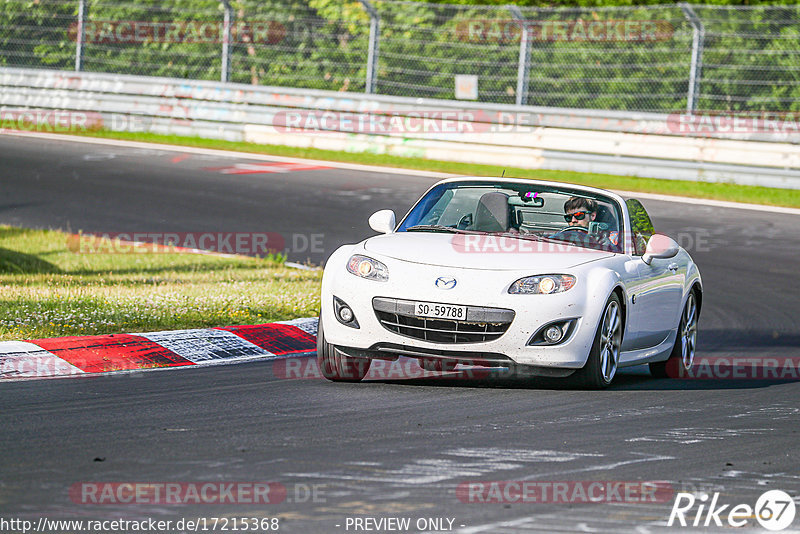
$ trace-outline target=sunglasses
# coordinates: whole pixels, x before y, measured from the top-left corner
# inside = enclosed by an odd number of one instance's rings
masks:
[[[578,211],[571,214],[564,215],[565,221],[570,223],[573,218],[580,221],[584,219],[588,214],[592,213],[591,211],[581,210],[583,211]]]

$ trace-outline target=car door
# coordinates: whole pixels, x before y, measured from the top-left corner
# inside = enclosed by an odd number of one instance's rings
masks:
[[[677,319],[682,297],[682,290],[686,273],[686,263],[680,254],[674,258],[662,259],[653,259],[649,265],[640,260],[645,251],[647,243],[655,232],[650,217],[640,202],[635,199],[625,201],[630,215],[634,257],[639,259],[637,266],[639,277],[632,300],[635,311],[634,327],[637,349],[655,346],[661,343],[677,325]]]
[[[626,361],[626,352],[633,351],[644,347],[640,338],[638,313],[639,309],[636,305],[636,297],[642,286],[641,273],[639,269],[639,263],[643,263],[640,257],[630,256],[626,255],[620,271],[620,277],[624,285],[627,300],[625,306],[627,311],[626,316],[626,326],[621,349],[623,353],[621,356],[622,363]]]

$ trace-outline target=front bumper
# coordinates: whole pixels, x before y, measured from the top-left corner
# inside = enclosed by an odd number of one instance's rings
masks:
[[[444,291],[432,289],[419,279],[419,273],[406,272],[393,265],[391,279],[387,282],[365,280],[343,271],[323,282],[322,315],[326,339],[332,344],[355,351],[366,357],[380,357],[392,355],[391,347],[397,348],[396,353],[414,357],[419,353],[429,354],[434,358],[452,359],[475,360],[480,354],[492,366],[504,361],[522,365],[576,369],[584,366],[595,336],[600,313],[587,303],[586,290],[579,285],[564,293],[547,295],[512,295],[507,293],[508,285],[521,276],[531,275],[509,272],[507,277],[493,273],[492,282],[481,271],[449,269],[447,274],[455,276],[460,281],[454,290]],[[376,313],[376,302],[383,303],[391,300],[418,301],[467,306],[471,309],[495,309],[513,311],[513,318],[506,331],[494,339],[470,343],[434,342],[412,338],[387,329],[380,321]],[[575,320],[565,341],[554,345],[529,345],[532,336],[544,325],[561,320]],[[334,316],[334,296],[346,303],[354,312],[360,328],[353,328],[340,323]]]

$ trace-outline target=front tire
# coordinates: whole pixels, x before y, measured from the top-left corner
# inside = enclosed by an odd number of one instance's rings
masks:
[[[686,304],[682,312],[675,343],[668,360],[648,364],[652,375],[657,378],[677,378],[687,376],[693,365],[696,349],[697,327],[699,315],[699,309],[697,295],[694,289],[688,295]]]
[[[321,316],[318,323],[317,346],[317,357],[318,365],[323,376],[329,380],[336,382],[359,382],[365,377],[370,368],[371,360],[363,358],[355,358],[344,355],[336,349],[335,345],[328,343],[325,339],[323,326]]]
[[[623,334],[622,309],[617,294],[612,294],[609,298],[600,319],[594,341],[585,366],[576,372],[576,378],[581,386],[597,389],[608,387],[614,379],[618,366]]]

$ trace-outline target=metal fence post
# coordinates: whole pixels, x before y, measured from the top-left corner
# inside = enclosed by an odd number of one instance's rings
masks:
[[[230,51],[231,37],[231,30],[233,14],[233,9],[228,0],[221,0],[224,8],[223,31],[222,53],[221,62],[221,82],[228,82],[230,73],[230,63],[231,55]]]
[[[83,56],[85,36],[86,4],[86,0],[79,0],[78,11],[77,31],[76,38],[75,71],[81,71],[83,67]]]
[[[705,35],[705,28],[703,22],[697,15],[690,4],[684,2],[679,4],[685,16],[693,28],[692,50],[690,74],[687,101],[687,111],[692,114],[696,110],[700,81],[702,73],[702,59]]]
[[[379,51],[380,27],[379,28],[380,18],[378,12],[369,0],[359,0],[369,14],[370,20],[370,27],[366,77],[365,84],[365,93],[372,94],[376,92],[377,72],[377,66]]]
[[[530,28],[519,7],[515,5],[507,5],[506,7],[511,13],[515,20],[519,22],[521,26],[521,34],[517,82],[516,97],[516,105],[527,105],[529,86],[529,67],[532,42],[530,38]]]

